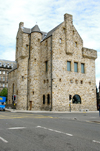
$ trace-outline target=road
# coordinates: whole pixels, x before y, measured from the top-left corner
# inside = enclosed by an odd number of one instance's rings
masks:
[[[18,113],[4,112],[0,112],[0,151],[100,151],[100,118],[98,117],[98,113],[35,113]]]

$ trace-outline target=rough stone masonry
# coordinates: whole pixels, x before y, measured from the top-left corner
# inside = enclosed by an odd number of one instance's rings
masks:
[[[20,22],[18,31],[16,39],[16,64],[13,69],[9,72],[8,93],[8,102],[12,102],[12,96],[14,93],[17,97],[16,102],[16,108],[26,110],[42,110],[65,111],[70,111],[70,107],[72,111],[77,111],[85,109],[91,111],[96,109],[96,92],[95,69],[95,60],[97,57],[97,51],[92,49],[84,48],[83,45],[83,41],[73,24],[73,17],[69,14],[64,14],[64,21],[53,29],[47,33],[41,31],[37,25],[30,29],[24,27],[24,23]]]

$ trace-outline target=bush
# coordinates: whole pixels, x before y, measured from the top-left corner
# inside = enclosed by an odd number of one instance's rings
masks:
[[[3,96],[7,98],[8,89],[7,88],[3,88],[3,90],[1,90],[0,95],[1,96]],[[6,100],[7,100],[7,99],[6,98]]]

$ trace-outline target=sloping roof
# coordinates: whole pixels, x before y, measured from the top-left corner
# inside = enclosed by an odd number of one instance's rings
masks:
[[[31,29],[29,28],[27,28],[23,27],[22,29],[24,33],[26,33],[30,34],[31,33]]]
[[[40,31],[40,29],[38,25],[35,25],[33,28],[29,29],[31,28],[27,28],[23,27],[22,29],[24,33],[28,33],[29,34],[33,32],[40,32],[42,35],[42,40],[44,40],[52,35],[52,33],[63,23],[60,23],[60,24],[47,33],[42,31]]]
[[[41,32],[38,25],[35,25],[31,30],[31,32]]]
[[[47,35],[43,40],[51,36],[52,34],[62,23],[60,23],[60,24],[47,33]]]
[[[24,27],[22,29],[24,33],[28,33],[29,34],[33,32],[38,32],[42,33],[40,30],[38,25],[36,25],[32,28],[28,28]]]
[[[17,69],[17,62],[13,67],[8,73],[12,72],[12,71]]]

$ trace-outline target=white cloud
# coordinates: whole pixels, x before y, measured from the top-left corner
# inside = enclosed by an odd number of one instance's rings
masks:
[[[46,31],[47,32],[59,24],[64,20],[64,16],[62,16],[66,13],[72,14],[73,16],[73,22],[77,30],[82,38],[84,43],[84,47],[95,49],[99,52],[100,52],[100,41],[99,43],[100,35],[99,33],[100,29],[100,0],[71,0],[15,0],[17,1],[11,0],[4,0],[0,2],[0,53],[0,58],[10,60],[14,60],[15,58],[15,52],[16,36],[19,24],[20,21],[24,22],[25,27],[31,28],[37,23],[42,31]],[[99,68],[100,64],[100,53],[98,53],[98,58],[96,61],[96,75],[97,79],[100,79],[100,72]],[[12,57],[9,53],[13,54]]]

